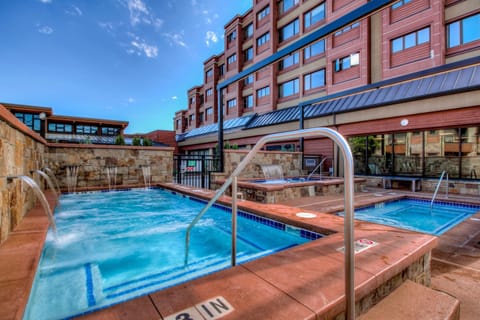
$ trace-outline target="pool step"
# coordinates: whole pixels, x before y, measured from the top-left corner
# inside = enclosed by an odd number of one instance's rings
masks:
[[[460,304],[457,299],[447,294],[407,280],[398,288],[372,308],[366,313],[360,316],[358,320],[380,320],[384,319],[393,320],[418,319],[427,320],[458,320],[460,315]]]

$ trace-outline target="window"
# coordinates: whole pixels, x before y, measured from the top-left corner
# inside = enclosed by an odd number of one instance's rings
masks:
[[[180,129],[180,125],[181,121],[182,120],[178,119],[176,121],[176,130]]]
[[[356,54],[352,54],[349,56],[338,59],[334,61],[334,68],[335,72],[337,72],[348,69],[354,66],[359,64],[359,53],[354,53]]]
[[[309,11],[304,14],[304,28],[308,28],[313,25],[325,19],[325,3],[321,3],[321,4]]]
[[[474,15],[455,22],[451,23],[447,25],[447,44],[448,48],[450,48],[466,44],[471,42],[480,40],[480,13]]]
[[[254,80],[254,78],[253,74],[251,74],[244,79],[244,84],[245,86],[248,85],[252,84]]]
[[[218,68],[219,70],[219,76],[223,76],[225,73],[225,66],[223,63],[221,66],[220,64]]]
[[[244,59],[245,61],[249,61],[253,59],[253,47],[250,47],[244,51]]]
[[[231,108],[236,107],[237,103],[237,101],[235,97],[234,99],[228,100],[227,103],[228,108]]]
[[[235,31],[231,32],[231,33],[227,35],[227,42],[231,42],[235,40],[236,38],[236,31]]]
[[[16,112],[15,114],[14,112],[15,117],[22,122],[28,127],[33,130],[37,132],[41,132],[41,120],[39,115],[37,114],[23,113]]]
[[[268,32],[262,35],[258,38],[257,39],[257,46],[261,46],[268,42],[270,39],[270,33]]]
[[[253,23],[251,23],[247,25],[244,29],[244,38],[247,39],[253,36],[253,30],[254,32]]]
[[[268,86],[257,90],[257,98],[265,97],[266,96],[270,95],[270,90],[269,86]]]
[[[265,18],[265,17],[269,15],[270,11],[270,7],[268,6],[266,6],[266,7],[257,13],[257,21],[259,21]]]
[[[101,129],[102,135],[107,136],[116,136],[120,134],[120,130],[117,128],[108,127],[104,127]]]
[[[189,104],[191,105],[195,103],[195,97],[190,97],[189,100]]]
[[[405,5],[411,2],[413,0],[401,0],[395,3],[391,6],[392,9],[396,9]]]
[[[279,69],[280,71],[288,68],[299,63],[299,53],[297,52],[293,54],[288,56],[280,61],[279,64]]]
[[[304,59],[306,60],[318,55],[319,55],[325,52],[325,40],[323,39],[309,46],[304,49]]]
[[[214,95],[213,94],[213,90],[214,89],[211,88],[207,89],[205,93],[207,97]]]
[[[199,119],[200,123],[203,123],[204,121],[204,114],[202,111],[199,115]]]
[[[253,108],[253,95],[249,95],[243,98],[243,103],[244,109],[248,109]]]
[[[73,131],[72,125],[68,124],[58,123],[53,123],[49,122],[48,125],[48,131],[51,132],[70,133],[74,132]]]
[[[326,86],[325,85],[325,69],[323,69],[304,75],[304,90],[306,91]]]
[[[278,2],[279,14],[283,14],[284,13],[299,3],[299,0],[282,0]]]
[[[227,58],[227,64],[231,64],[235,62],[236,62],[237,58],[236,54],[234,54],[232,55]]]
[[[422,29],[394,39],[391,42],[391,49],[392,53],[396,53],[418,45],[429,42],[430,40],[430,28],[428,27]]]
[[[97,134],[98,130],[98,128],[97,126],[81,125],[77,125],[76,128],[76,133],[81,134]]]
[[[194,114],[190,114],[192,115],[189,115],[189,125],[193,125],[191,124],[193,123],[195,119],[195,115]]]
[[[338,36],[351,30],[359,27],[361,23],[357,22],[344,28],[334,33],[336,34],[333,35]]]
[[[213,108],[211,107],[206,109],[206,114],[209,115],[213,115]]]
[[[212,76],[213,76],[213,68],[211,68],[207,70],[206,73],[206,78],[208,78]]]
[[[279,30],[279,41],[281,42],[286,40],[298,34],[299,32],[299,19],[297,18]]]
[[[279,85],[279,98],[286,97],[299,93],[299,79],[297,78],[283,83]]]

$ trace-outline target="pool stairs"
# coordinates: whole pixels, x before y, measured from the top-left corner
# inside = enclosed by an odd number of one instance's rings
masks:
[[[379,320],[383,319],[394,320],[416,319],[429,320],[456,320],[460,319],[460,302],[455,298],[445,293],[438,291],[432,289],[409,280],[407,280],[390,294],[357,319],[362,320]]]

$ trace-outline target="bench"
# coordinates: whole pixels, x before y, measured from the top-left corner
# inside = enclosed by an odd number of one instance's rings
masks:
[[[392,188],[392,182],[394,181],[398,181],[402,182],[406,181],[411,183],[411,190],[412,192],[419,191],[421,187],[421,179],[418,177],[414,177],[394,176],[386,176],[382,178],[383,189],[388,189]]]

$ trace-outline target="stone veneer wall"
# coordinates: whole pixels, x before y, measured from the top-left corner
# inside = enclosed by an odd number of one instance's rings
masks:
[[[8,181],[6,177],[11,176],[24,175],[31,176],[30,171],[37,169],[45,164],[44,156],[46,148],[44,140],[14,118],[9,112],[0,105],[0,243],[6,240],[11,230],[19,224],[25,214],[34,206],[36,199],[31,189],[18,179]]]
[[[302,175],[302,162],[301,164],[302,153],[298,152],[261,151],[256,154],[251,163],[247,165],[240,175],[240,178],[255,178],[262,179],[264,176],[261,165],[280,165],[282,168],[284,176],[297,176]],[[230,176],[231,174],[243,159],[249,151],[247,150],[225,150],[224,173],[226,177]]]
[[[78,166],[77,189],[94,188],[108,188],[109,184],[107,172],[107,167],[116,167],[116,187],[125,186],[144,185],[144,180],[142,166],[150,166],[151,184],[163,182],[172,182],[173,164],[173,156],[174,148],[154,147],[114,146],[53,144],[49,146],[47,156],[48,167],[55,172],[61,188],[67,190],[66,177],[67,166]]]

